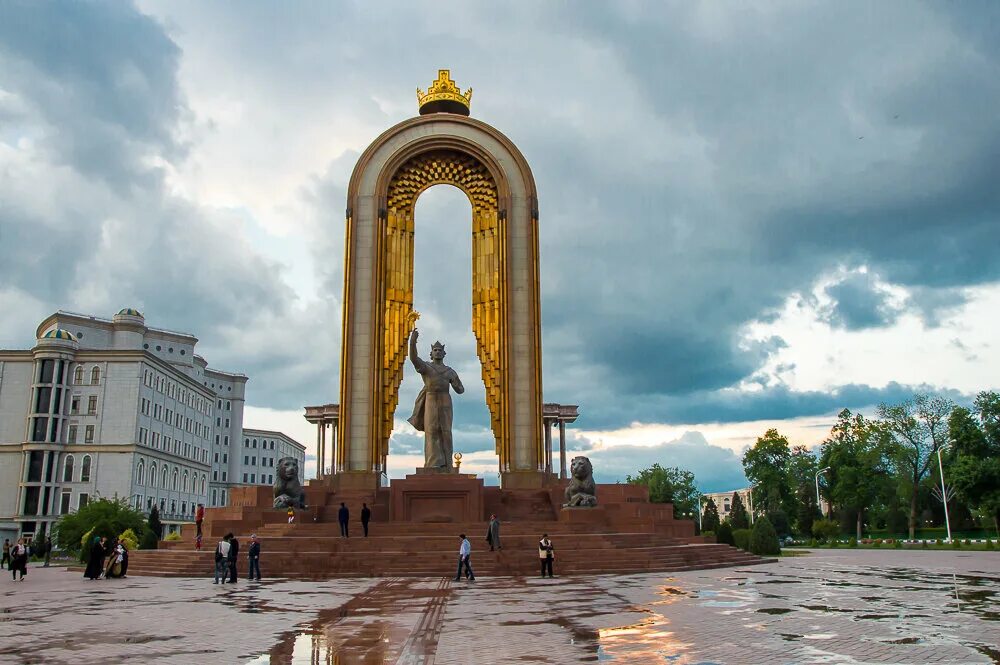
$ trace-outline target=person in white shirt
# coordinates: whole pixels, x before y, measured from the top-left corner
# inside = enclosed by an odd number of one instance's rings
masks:
[[[221,575],[223,585],[225,584],[229,572],[228,565],[229,554],[231,546],[229,540],[230,536],[227,534],[218,544],[215,553],[215,578],[213,584],[218,584]]]
[[[463,566],[464,566],[467,579],[471,581],[475,581],[475,577],[470,565],[471,549],[471,544],[464,534],[460,534],[461,543],[459,553],[458,569],[456,575],[455,581],[460,581],[462,576]]]

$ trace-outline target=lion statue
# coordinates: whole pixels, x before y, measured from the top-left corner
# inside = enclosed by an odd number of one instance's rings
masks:
[[[593,468],[590,459],[581,455],[572,459],[571,464],[571,479],[565,490],[566,502],[563,507],[592,507],[597,505],[596,492],[596,487],[593,477]]]
[[[305,493],[299,478],[299,464],[297,459],[292,457],[285,457],[277,460],[276,477],[274,487],[274,508],[306,508]]]

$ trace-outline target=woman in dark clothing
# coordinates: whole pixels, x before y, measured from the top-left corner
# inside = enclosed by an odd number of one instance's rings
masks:
[[[92,580],[99,579],[103,571],[104,548],[101,542],[101,537],[95,536],[92,542],[89,553],[89,558],[85,572],[83,576]]]
[[[18,540],[16,545],[11,549],[11,559],[9,565],[14,581],[17,581],[17,573],[21,572],[21,581],[23,581],[27,571],[28,551],[23,539]]]

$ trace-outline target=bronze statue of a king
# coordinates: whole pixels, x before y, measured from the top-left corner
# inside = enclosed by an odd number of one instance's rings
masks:
[[[409,357],[416,371],[421,374],[424,384],[416,399],[413,413],[407,421],[419,431],[424,432],[425,442],[425,468],[446,471],[452,470],[452,455],[453,451],[452,430],[453,411],[450,391],[452,387],[457,394],[462,394],[464,389],[457,372],[443,363],[445,349],[443,344],[436,342],[431,346],[430,363],[418,357],[417,348],[418,331],[414,328],[409,341]]]

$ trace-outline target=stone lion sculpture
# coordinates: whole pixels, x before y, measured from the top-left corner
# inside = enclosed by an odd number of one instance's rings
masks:
[[[571,461],[571,479],[565,491],[566,502],[563,507],[592,507],[597,505],[596,492],[596,487],[593,477],[593,467],[588,457],[578,456]]]
[[[284,457],[277,461],[274,489],[274,508],[306,508],[305,493],[299,478],[299,464],[297,459],[292,457]]]

